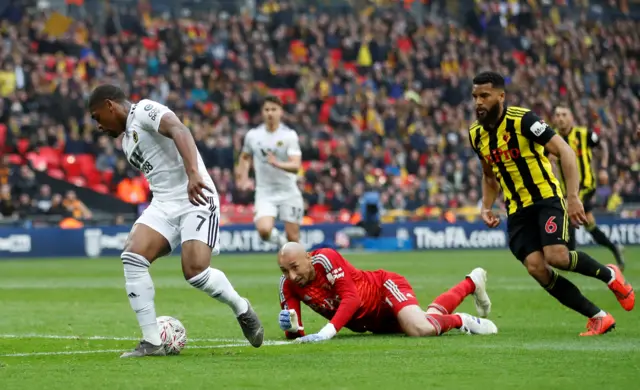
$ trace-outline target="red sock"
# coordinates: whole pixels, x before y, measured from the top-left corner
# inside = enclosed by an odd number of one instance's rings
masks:
[[[470,278],[465,278],[465,279],[449,290],[436,298],[428,307],[438,310],[443,314],[450,314],[454,312],[457,307],[461,304],[465,297],[471,294],[475,291],[475,285]]]
[[[462,318],[458,315],[446,315],[430,314],[425,318],[436,328],[437,336],[445,333],[452,329],[462,327]]]

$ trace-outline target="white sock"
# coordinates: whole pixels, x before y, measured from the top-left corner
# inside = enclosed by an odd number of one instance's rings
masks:
[[[248,302],[237,293],[223,272],[217,269],[208,268],[198,275],[188,280],[188,281],[192,286],[201,290],[208,295],[229,306],[234,312],[236,316],[238,316],[248,311]]]
[[[599,312],[592,317],[593,318],[601,318],[606,316],[607,314],[607,313],[601,310],[599,311],[601,312]]]
[[[611,278],[607,284],[611,284],[615,279],[616,273],[615,275],[615,271],[612,268],[608,267],[606,268],[609,269],[611,273]]]
[[[267,241],[276,245],[279,247],[283,246],[287,241],[286,237],[282,234],[279,231],[276,227],[273,227],[270,234],[269,238]]]
[[[162,344],[155,310],[154,300],[155,290],[149,271],[150,264],[143,256],[129,252],[122,252],[121,257],[124,266],[124,270],[126,291],[132,308],[135,312],[143,335],[143,339],[154,345],[158,345]]]

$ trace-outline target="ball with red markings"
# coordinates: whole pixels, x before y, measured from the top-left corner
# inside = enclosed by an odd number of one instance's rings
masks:
[[[180,321],[175,318],[168,316],[162,316],[157,318],[162,343],[167,354],[168,355],[178,355],[185,346],[187,342],[186,328],[184,326]]]

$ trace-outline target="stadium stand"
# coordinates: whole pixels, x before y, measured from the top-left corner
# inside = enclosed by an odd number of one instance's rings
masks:
[[[267,94],[277,95],[287,104],[286,122],[298,131],[303,149],[304,168],[299,181],[305,195],[307,223],[335,220],[355,221],[364,192],[378,191],[387,219],[476,218],[480,192],[479,165],[467,145],[467,129],[474,116],[469,100],[472,75],[485,68],[494,68],[508,76],[509,104],[531,107],[548,120],[556,103],[569,100],[578,122],[599,131],[611,149],[609,171],[601,172],[597,200],[600,209],[617,212],[623,204],[639,202],[640,147],[634,131],[640,128],[640,26],[637,2],[539,1],[517,2],[461,1],[211,1],[205,5],[197,1],[125,1],[48,1],[46,10],[37,8],[46,2],[11,2],[0,7],[0,187],[0,220],[5,222],[82,223],[133,215],[150,199],[147,182],[122,159],[121,144],[98,133],[83,105],[92,87],[107,81],[122,85],[134,101],[145,96],[169,105],[191,129],[220,194],[226,223],[252,221],[252,194],[234,188],[232,169],[246,131],[260,120],[260,99]]]

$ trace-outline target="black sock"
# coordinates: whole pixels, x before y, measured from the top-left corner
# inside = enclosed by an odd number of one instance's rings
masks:
[[[569,240],[567,246],[570,251],[572,251],[576,249],[576,229],[571,225],[570,224],[569,233]]]
[[[613,278],[612,272],[609,268],[601,264],[586,253],[578,251],[570,251],[570,262],[568,270],[574,272],[587,276],[595,278],[607,283]]]
[[[602,311],[595,304],[588,300],[572,282],[560,275],[554,270],[552,270],[551,281],[547,286],[543,286],[547,292],[565,306],[589,318],[590,318]]]
[[[593,238],[596,243],[609,249],[614,255],[618,256],[618,249],[599,228],[596,224],[591,227],[586,227],[587,231],[591,234]]]

